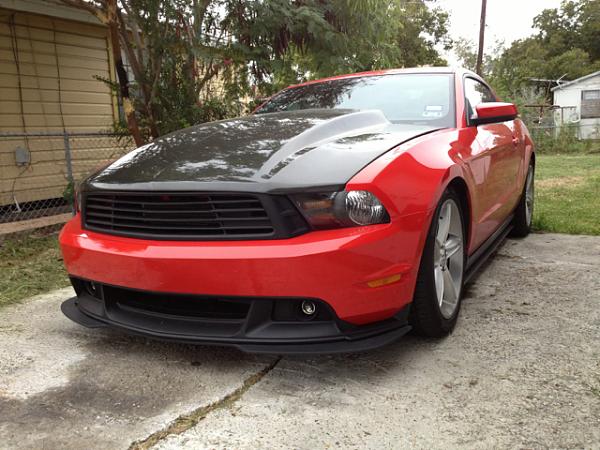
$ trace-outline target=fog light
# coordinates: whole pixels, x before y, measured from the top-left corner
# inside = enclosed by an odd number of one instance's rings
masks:
[[[89,294],[94,297],[99,298],[99,287],[94,282],[90,281],[85,283],[85,286],[88,293]]]
[[[301,307],[303,313],[308,316],[312,316],[316,311],[316,307],[315,303],[311,301],[306,300],[302,302]]]

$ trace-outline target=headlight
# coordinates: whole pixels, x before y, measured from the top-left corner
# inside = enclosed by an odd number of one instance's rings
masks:
[[[363,226],[390,222],[389,215],[384,206],[376,196],[367,191],[345,191],[343,192],[315,193],[292,195],[291,197],[306,219],[314,229],[324,229],[357,226]]]
[[[351,221],[358,225],[368,225],[389,222],[389,215],[384,207],[376,196],[367,191],[349,191],[345,197],[345,206],[347,214]]]

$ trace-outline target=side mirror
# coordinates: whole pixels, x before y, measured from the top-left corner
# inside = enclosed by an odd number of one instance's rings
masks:
[[[511,103],[492,102],[488,103],[481,103],[476,108],[476,117],[470,117],[470,124],[475,126],[485,124],[496,123],[514,120],[518,115],[518,111],[515,105]]]

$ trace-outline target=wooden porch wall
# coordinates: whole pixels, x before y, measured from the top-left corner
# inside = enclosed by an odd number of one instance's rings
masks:
[[[0,132],[105,132],[111,129],[116,114],[113,95],[105,83],[96,78],[113,79],[110,63],[107,33],[105,27],[28,13],[0,9]],[[9,138],[0,136],[0,206],[13,203],[13,194],[19,203],[62,196],[67,182],[63,140],[59,137]],[[114,138],[104,137],[76,138],[71,143],[75,178],[108,160],[120,155],[132,145],[119,143]],[[14,152],[17,145],[31,150],[31,165],[26,168],[16,166]],[[11,28],[11,16],[15,24]]]

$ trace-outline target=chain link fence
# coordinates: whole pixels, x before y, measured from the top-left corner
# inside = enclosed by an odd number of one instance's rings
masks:
[[[0,132],[0,224],[39,218],[72,212],[73,192],[74,186],[87,175],[132,150],[136,146],[130,136],[112,133],[12,132]]]
[[[532,136],[545,139],[558,139],[561,133],[571,135],[574,139],[583,140],[600,140],[600,124],[592,124],[568,123],[560,125],[554,124],[541,124],[536,123],[528,125],[528,127],[532,135]]]
[[[597,147],[600,139],[600,119],[582,119],[576,107],[561,107],[553,105],[526,105],[521,115],[538,147],[538,150],[552,152],[567,152],[580,149],[584,147]]]
[[[585,153],[600,152],[600,125],[594,124],[571,123],[559,124],[546,124],[535,123],[527,125],[536,147],[537,153],[554,154]]]

